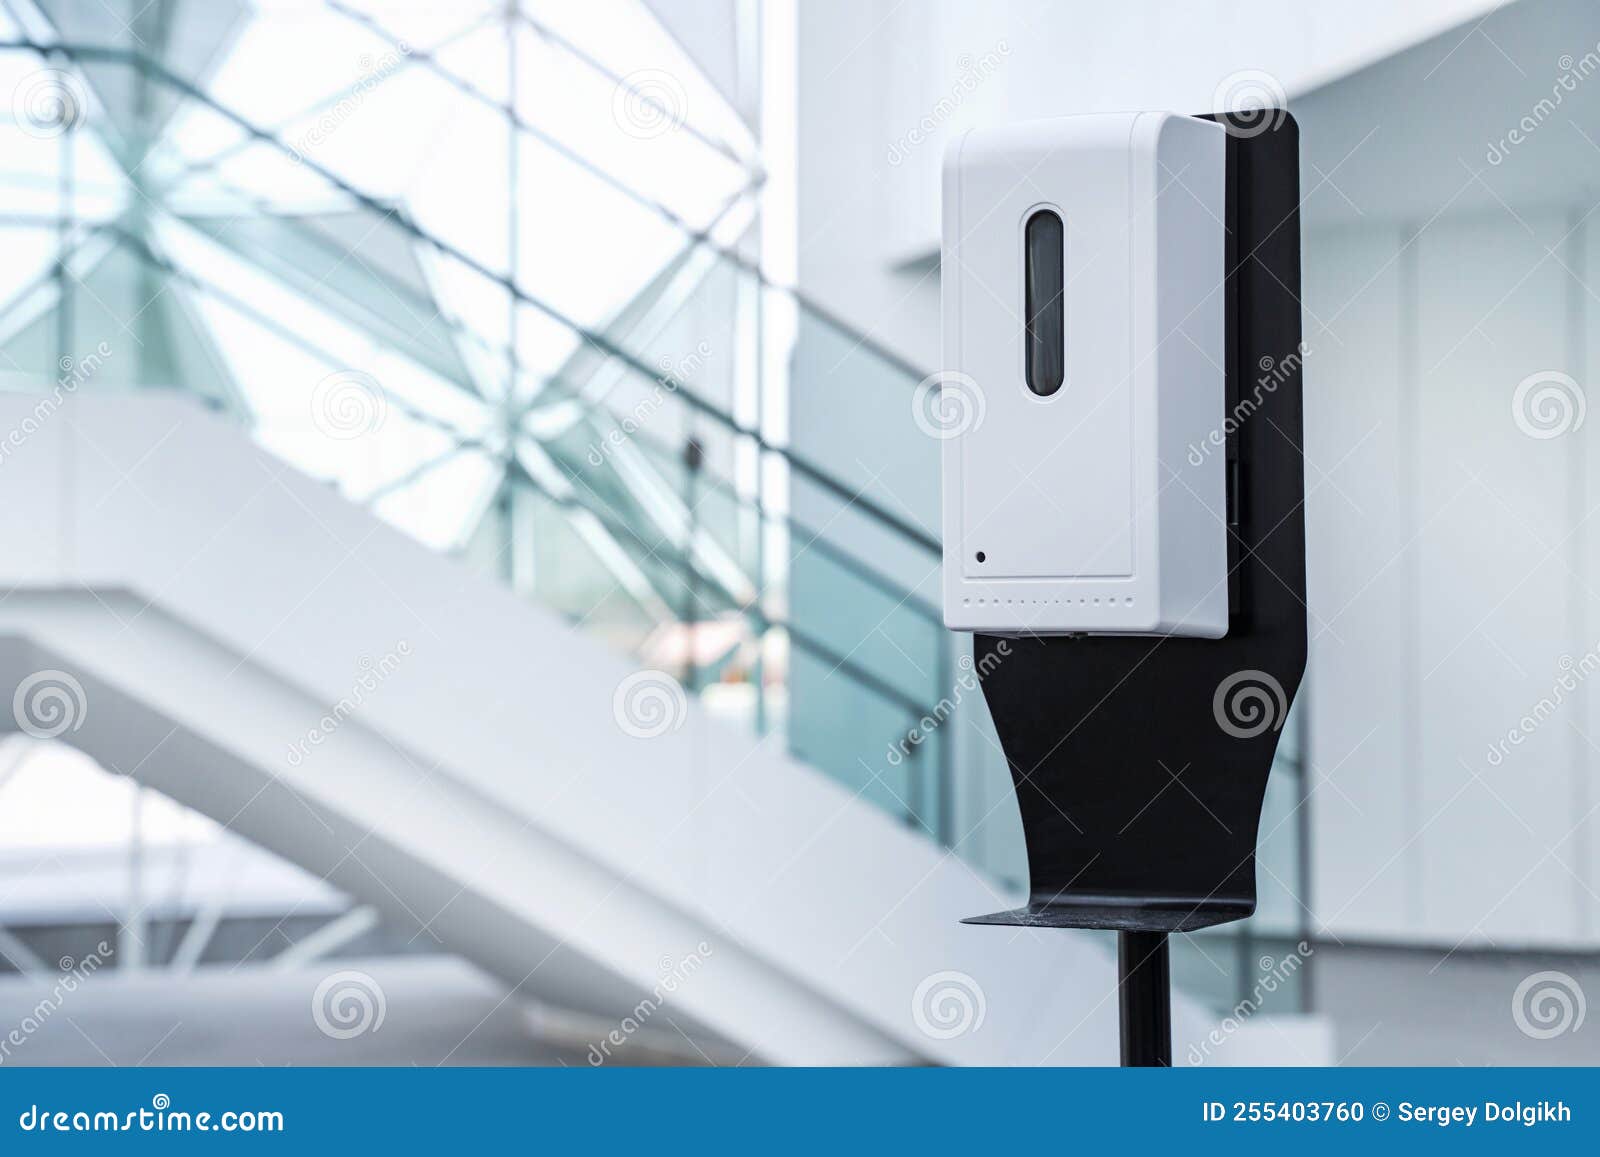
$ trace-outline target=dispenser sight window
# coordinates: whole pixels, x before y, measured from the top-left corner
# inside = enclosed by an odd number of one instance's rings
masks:
[[[1061,217],[1054,211],[1046,209],[1035,213],[1028,219],[1025,229],[1026,382],[1032,392],[1040,397],[1056,394],[1064,381],[1064,232]]]

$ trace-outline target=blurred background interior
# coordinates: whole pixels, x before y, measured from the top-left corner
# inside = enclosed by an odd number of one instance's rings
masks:
[[[615,678],[583,684],[590,650],[672,675],[703,714],[844,789],[842,806],[903,828],[906,858],[1016,892],[1027,876],[1010,781],[979,696],[956,694],[969,642],[942,629],[938,608],[937,443],[913,419],[917,384],[938,367],[938,170],[944,142],[970,125],[1139,106],[1205,113],[1243,92],[1287,99],[1301,127],[1311,665],[1283,737],[1262,824],[1256,917],[1174,941],[1176,984],[1195,1024],[1227,1017],[1238,1057],[1280,1063],[1600,1063],[1600,1025],[1543,1037],[1513,1012],[1521,981],[1549,970],[1600,994],[1600,691],[1552,689],[1600,645],[1600,473],[1586,452],[1600,422],[1533,431],[1513,413],[1519,382],[1563,374],[1579,407],[1600,355],[1600,10],[1585,0],[1125,3],[808,0],[455,0],[2,0],[0,11],[0,243],[0,389],[45,396],[76,372],[79,396],[179,396],[328,493],[559,620],[529,664],[572,663],[571,686],[609,709]],[[0,747],[0,1027],[37,1021],[0,1063],[587,1063],[650,972],[595,943],[551,985],[521,966],[521,922],[478,912],[512,944],[441,921],[402,868],[366,873],[301,843],[314,820],[291,806],[245,823],[213,798],[206,760],[146,742],[116,759],[19,730]],[[789,1051],[801,1013],[666,1006],[616,1054],[639,1063],[953,1058],[871,1012],[851,977],[813,974],[807,997],[827,1004],[834,1037]],[[1096,1029],[1054,1053],[1010,1037],[988,983],[992,1062],[1108,1060],[1109,938],[1062,934],[1079,945],[1084,987],[1063,999]],[[306,1013],[315,989],[346,970],[372,981],[382,1027],[345,1035]],[[760,939],[718,917],[750,976],[778,975],[820,912]],[[842,843],[827,852],[840,881],[874,876],[896,854]],[[104,964],[47,1018],[36,1009],[60,976],[103,954]],[[446,895],[488,893],[484,864],[449,865]],[[902,939],[895,965],[914,980],[948,965]],[[88,711],[120,712],[108,671],[87,671]],[[327,412],[329,380],[382,422]],[[443,861],[384,829],[395,864]],[[981,953],[1024,952],[998,930],[975,930]],[[1531,714],[1539,725],[1497,758],[1492,749]],[[205,726],[168,707],[161,718],[182,735]],[[561,893],[560,875],[521,880],[523,890]],[[565,707],[541,708],[557,745]],[[406,574],[367,581],[408,595]],[[656,918],[642,885],[633,921]]]

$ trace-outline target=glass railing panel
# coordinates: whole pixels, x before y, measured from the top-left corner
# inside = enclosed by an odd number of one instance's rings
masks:
[[[1259,1013],[1266,1017],[1294,1015],[1304,1011],[1311,956],[1300,951],[1298,938],[1275,936],[1257,937],[1236,930],[1178,936],[1171,939],[1171,972],[1175,987],[1208,1007],[1223,1021],[1219,1041],[1200,1040],[1173,1058],[1176,1065],[1208,1064],[1227,1055],[1228,1039]],[[1262,1020],[1251,1031],[1271,1031]]]
[[[916,724],[937,702],[940,631],[934,609],[920,602],[910,603],[893,582],[837,548],[827,535],[785,522],[785,530],[802,548],[799,558],[816,557],[806,579],[824,586],[805,595],[835,609],[832,617],[812,622],[789,619],[790,653],[808,660],[797,676],[826,690],[790,707],[789,738],[795,748],[854,788],[869,788],[879,800],[929,795],[929,785],[912,776],[905,764],[936,769],[941,759],[938,743],[905,743]],[[683,446],[658,442],[659,424],[649,423],[609,442],[585,420],[541,443],[590,497],[613,517],[642,527],[639,546],[665,546],[681,559],[683,535],[695,535],[694,567],[702,577],[690,604],[678,611],[685,622],[712,617],[700,600],[713,588],[727,594],[757,586],[759,566],[745,566],[761,540],[749,530],[760,522],[745,518],[750,508],[717,464],[718,454],[705,452],[699,471],[688,468]],[[660,489],[656,499],[690,520],[671,522],[679,535],[669,536],[642,506],[638,489],[645,478]],[[863,748],[852,721],[858,713],[874,736],[870,762],[860,759]],[[923,798],[916,813],[933,825],[937,810]],[[700,672],[701,686],[720,681],[716,673]],[[841,695],[857,706],[842,713],[835,700]],[[760,585],[770,586],[772,575],[759,576]],[[711,428],[728,438],[736,438],[720,426]]]
[[[382,212],[360,206],[341,211],[314,215],[217,214],[185,217],[185,223],[244,258],[251,266],[270,273],[322,307],[362,327],[391,348],[440,375],[466,385],[471,381],[452,320],[443,317],[411,237]]]
[[[944,630],[937,611],[905,592],[826,536],[798,538],[790,560],[791,620],[807,629],[819,643],[841,655],[848,655],[855,665],[900,691],[915,704],[932,707],[944,692],[948,677],[941,669]]]
[[[845,330],[811,309],[801,310],[791,390],[796,401],[791,426],[791,446],[845,486],[931,532],[939,520],[939,440],[918,426],[912,409],[920,376],[861,334]],[[840,414],[849,414],[849,422],[838,421]]]
[[[1309,883],[1304,855],[1309,816],[1311,786],[1303,759],[1307,694],[1302,689],[1281,727],[1257,839],[1258,910],[1244,931],[1250,936],[1298,939],[1314,932],[1304,900]]]
[[[501,489],[461,557],[481,572],[511,585],[535,601],[567,617],[584,629],[633,654],[640,650],[659,624],[658,616],[631,592],[608,561],[612,550],[592,527],[579,526],[567,509],[533,487],[510,487]]]
[[[603,458],[594,449],[604,438],[587,420],[562,433],[542,439],[539,446],[562,473],[573,494],[608,520],[630,527],[630,548],[670,560],[689,573],[662,590],[674,618],[686,622],[714,618],[732,608],[754,606],[760,593],[757,577],[743,564],[747,506],[711,472],[689,468],[683,448],[665,447],[640,437],[608,449]]]
[[[654,385],[670,392],[682,388],[726,414],[734,414],[739,390],[754,393],[753,374],[744,353],[753,339],[753,319],[740,312],[740,293],[752,278],[706,245],[686,244],[644,291],[604,328],[604,336],[621,352],[648,372]],[[634,406],[647,402],[653,390],[639,391],[643,383],[623,383],[635,389],[612,398],[609,391],[586,390],[586,397],[603,402],[619,416],[630,414]]]
[[[1275,763],[1269,779],[1258,836],[1257,859],[1258,909],[1252,921],[1252,931],[1259,935],[1298,935],[1306,923],[1306,915],[1299,898],[1303,893],[1298,820],[1303,798],[1299,768],[1291,761],[1280,757]]]
[[[843,677],[830,657],[796,648],[790,658],[789,742],[791,751],[803,761],[822,770],[858,796],[934,835],[939,834],[936,781],[938,759],[933,747],[914,747],[896,763],[883,758],[882,753],[899,744],[908,731],[916,714],[911,705],[859,680]]]

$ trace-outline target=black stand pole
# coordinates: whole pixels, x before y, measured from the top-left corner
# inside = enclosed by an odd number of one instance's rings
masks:
[[[1125,1067],[1171,1067],[1170,977],[1168,942],[1166,933],[1142,931],[1126,931],[1118,933],[1119,988],[1121,1063]]]

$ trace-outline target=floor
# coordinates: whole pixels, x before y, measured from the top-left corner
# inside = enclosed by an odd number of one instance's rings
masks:
[[[326,962],[287,971],[263,965],[203,967],[186,976],[165,970],[99,973],[69,987],[56,975],[0,977],[0,1065],[206,1066],[211,1065],[591,1065],[598,1062],[640,1065],[706,1063],[685,1045],[673,1046],[669,1027],[629,1035],[621,1047],[605,1043],[617,1025],[587,1021],[507,997],[504,986],[456,958],[441,955]]]
[[[1319,944],[1309,970],[1314,1008],[1333,1022],[1335,1054],[1347,1065],[1518,1065],[1541,1066],[1600,1065],[1600,1008],[1588,1007],[1600,998],[1600,954],[1550,954]],[[1513,1004],[1521,988],[1524,999]]]

